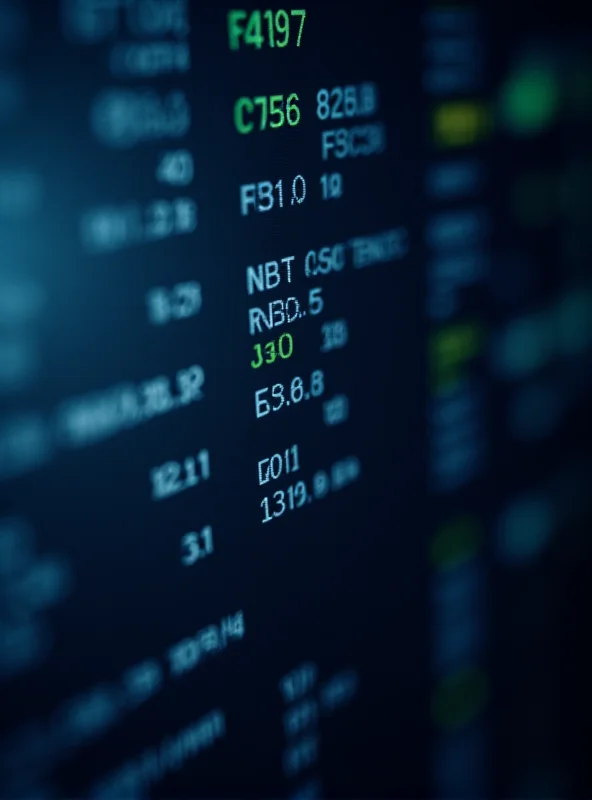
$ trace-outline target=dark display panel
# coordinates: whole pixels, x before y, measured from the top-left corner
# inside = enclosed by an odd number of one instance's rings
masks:
[[[0,796],[9,798],[280,797],[589,797],[586,608],[592,464],[589,427],[592,352],[591,215],[592,48],[584,11],[417,3],[234,8],[189,0],[0,0]]]

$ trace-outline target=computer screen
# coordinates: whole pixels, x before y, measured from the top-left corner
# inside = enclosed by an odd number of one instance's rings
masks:
[[[201,0],[0,0],[0,797],[45,800],[64,798],[530,798],[591,797],[588,609],[591,567],[592,219],[592,38],[587,9],[570,5],[313,0],[301,7]]]

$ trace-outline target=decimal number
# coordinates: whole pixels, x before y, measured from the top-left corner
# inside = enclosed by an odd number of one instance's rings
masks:
[[[255,369],[259,368],[264,364],[269,364],[274,363],[278,355],[282,359],[287,359],[291,357],[293,352],[293,336],[289,333],[283,333],[276,342],[272,340],[264,345],[258,343],[253,346],[256,356],[251,362],[251,367]]]
[[[146,296],[147,313],[150,322],[155,325],[164,325],[172,321],[176,321],[188,318],[198,314],[202,305],[202,296],[201,285],[195,280],[176,284],[172,288],[156,287],[150,290]]]
[[[301,45],[304,24],[306,17],[306,11],[302,9],[253,11],[240,9],[229,11],[227,15],[228,35],[229,46],[231,50],[239,50],[241,46],[250,46],[260,50],[264,44],[272,48],[282,48],[287,47],[291,39],[297,48]]]
[[[310,278],[319,275],[325,275],[334,272],[339,272],[343,270],[346,262],[346,247],[344,243],[339,243],[332,246],[322,247],[318,251],[312,250],[306,254],[304,262],[304,271],[306,276]]]
[[[285,185],[283,179],[278,180],[275,185],[270,181],[263,181],[240,186],[240,201],[241,215],[248,216],[251,210],[262,214],[270,211],[277,205],[280,209],[287,205],[300,205],[306,199],[306,181],[302,175],[296,175],[290,184],[288,180]],[[287,196],[284,197],[284,190]]]
[[[305,390],[304,381],[301,377],[294,377],[288,386],[278,382],[271,387],[265,387],[255,392],[255,410],[257,418],[265,416],[272,412],[276,412],[286,406],[321,396],[324,391],[324,374],[322,370],[315,370],[310,377],[309,387]],[[271,392],[271,400],[267,399],[267,394]]]
[[[323,121],[328,120],[369,116],[375,113],[378,107],[378,95],[376,85],[371,82],[358,85],[351,85],[329,89],[323,88],[318,91],[316,96],[317,106],[316,111],[318,119]]]
[[[300,123],[300,110],[297,104],[298,94],[292,93],[284,101],[284,95],[260,96],[251,98],[247,97],[242,97],[237,100],[234,107],[234,123],[238,132],[242,134],[251,133],[255,128],[255,121],[251,117],[258,117],[258,130],[262,131],[268,127],[275,129],[282,127],[286,124],[293,127]]]
[[[213,535],[212,526],[207,525],[197,532],[189,532],[183,535],[181,539],[181,563],[185,566],[192,566],[198,561],[212,554],[214,550]]]
[[[162,465],[151,470],[150,477],[152,488],[152,500],[159,501],[171,497],[197,485],[202,481],[209,479],[210,475],[210,469],[209,450],[202,449],[196,456],[187,456],[182,462],[172,461],[167,462]]]
[[[295,297],[281,298],[267,303],[267,314],[265,308],[255,307],[249,309],[249,334],[263,333],[264,325],[267,329],[292,323],[303,318],[308,314],[317,315],[323,311],[324,305],[321,286],[309,290],[308,297],[308,310],[301,309],[301,302]]]

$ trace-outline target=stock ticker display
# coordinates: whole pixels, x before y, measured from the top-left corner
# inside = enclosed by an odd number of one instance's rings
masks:
[[[0,0],[0,797],[39,800],[66,798],[549,798],[590,796],[589,599],[592,460],[589,417],[592,386],[592,39],[583,12],[459,3],[314,2],[301,8],[179,0]]]

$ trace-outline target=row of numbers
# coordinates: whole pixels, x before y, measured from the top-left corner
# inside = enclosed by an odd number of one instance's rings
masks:
[[[254,295],[272,290],[285,283],[290,285],[299,263],[303,263],[304,275],[309,279],[343,272],[346,267],[357,269],[375,264],[386,264],[401,260],[410,252],[409,231],[403,226],[368,235],[359,235],[351,238],[347,241],[308,250],[301,260],[301,256],[291,255],[260,263],[257,267],[249,266],[245,269],[248,295]]]
[[[273,412],[277,412],[284,407],[298,404],[304,401],[321,396],[324,391],[324,374],[322,370],[315,370],[311,375],[308,390],[304,386],[304,380],[300,377],[293,378],[288,387],[281,383],[277,383],[270,387],[265,387],[255,392],[255,414],[258,419]],[[272,400],[266,398],[270,391]]]
[[[196,230],[198,222],[198,210],[195,202],[192,198],[181,197],[170,200],[166,199],[157,200],[144,207],[134,203],[123,206],[103,206],[89,210],[83,216],[81,223],[81,238],[88,253],[97,254],[115,252],[129,246],[142,243],[149,243],[175,236],[191,234]]]
[[[166,499],[196,486],[201,482],[210,479],[210,458],[208,450],[202,449],[197,455],[184,458],[182,462],[170,461],[151,470],[150,477],[152,488],[152,499],[158,501]]]
[[[332,465],[330,472],[319,470],[312,478],[312,489],[310,493],[304,480],[299,481],[284,490],[278,490],[270,497],[264,497],[260,505],[264,512],[262,523],[267,523],[289,511],[293,511],[317,500],[324,498],[328,493],[338,491],[357,480],[361,473],[361,466],[358,458],[353,456],[341,460]]]
[[[262,131],[269,127],[273,129],[281,128],[286,124],[293,127],[300,123],[301,113],[298,105],[299,95],[291,92],[286,99],[282,93],[270,96],[240,97],[234,104],[234,123],[238,133],[245,134],[252,132],[256,126],[256,121],[251,117],[256,117],[258,121],[257,129]],[[375,84],[367,83],[359,86],[352,85],[318,90],[316,97],[316,116],[321,121],[370,116],[376,112],[378,105],[377,91]],[[176,172],[183,173],[180,164]],[[190,171],[185,165],[185,175]],[[168,170],[172,172],[172,165]]]
[[[317,104],[316,113],[320,121],[369,116],[376,112],[378,107],[378,94],[376,85],[372,83],[366,83],[359,85],[351,85],[329,89],[322,88],[317,93]]]
[[[130,383],[120,384],[103,391],[67,400],[57,410],[57,427],[60,438],[71,446],[80,446],[103,440],[125,430],[203,399],[204,393],[205,373],[201,366],[194,365],[176,372],[173,389],[169,377],[161,375],[135,385]]]

